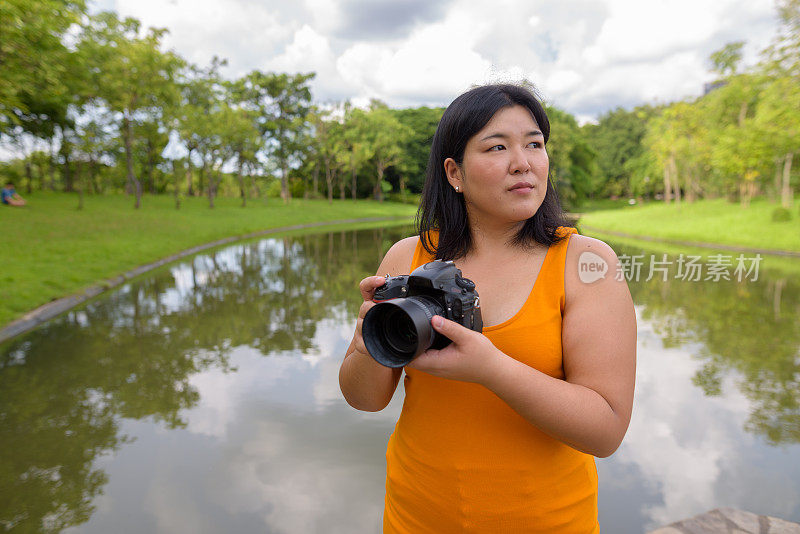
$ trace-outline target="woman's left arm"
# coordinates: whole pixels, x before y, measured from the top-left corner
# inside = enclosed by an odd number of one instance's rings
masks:
[[[412,362],[410,366],[442,377],[479,383],[492,391],[529,422],[550,435],[581,451],[600,457],[609,456],[617,449],[625,434],[631,417],[635,376],[636,322],[632,300],[625,279],[617,276],[618,260],[612,249],[601,241],[573,234],[568,247],[565,272],[565,306],[562,325],[562,345],[565,380],[554,378],[516,360],[500,351],[483,335],[446,320],[433,320],[434,328],[454,341],[442,351],[430,350]],[[591,282],[582,282],[579,276],[579,264],[589,260],[599,264],[602,259],[608,266],[604,277]]]

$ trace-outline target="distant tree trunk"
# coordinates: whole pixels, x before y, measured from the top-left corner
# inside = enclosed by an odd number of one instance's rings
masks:
[[[63,187],[64,192],[73,192],[74,190],[73,182],[72,163],[70,157],[70,144],[66,141],[62,141],[61,154],[64,159],[62,166],[62,177],[64,182]]]
[[[76,161],[76,176],[78,184],[78,198],[79,196],[78,210],[82,210],[84,206],[84,180],[82,177],[82,166],[80,161]]]
[[[100,190],[99,185],[97,181],[97,162],[93,155],[90,155],[89,158],[88,179],[92,194],[99,194]]]
[[[663,182],[664,180],[664,200],[668,205],[671,201],[672,190],[671,179],[670,172],[671,174],[671,167],[668,161],[664,163]]]
[[[48,140],[49,148],[49,155],[48,176],[49,180],[46,187],[52,191],[56,190],[55,189],[55,171],[57,156],[56,157],[54,138],[52,137]],[[63,135],[63,129],[62,131],[62,137]]]
[[[123,118],[123,134],[125,149],[127,177],[128,183],[133,189],[136,197],[135,204],[135,209],[140,209],[141,197],[142,190],[140,181],[135,177],[133,169],[132,138],[133,140],[132,123],[131,121],[127,116]]]
[[[260,198],[260,190],[258,186],[255,174],[255,168],[252,163],[248,163],[248,174],[250,178],[251,188],[256,198]]]
[[[685,200],[689,203],[693,203],[696,198],[695,180],[696,170],[694,167],[688,169],[686,175],[687,181],[685,195]]]
[[[351,169],[352,173],[351,190],[351,195],[354,202],[357,198],[357,170],[355,164],[355,157],[353,152],[351,150]]]
[[[312,178],[313,188],[313,197],[316,198],[319,196],[318,186],[319,178],[319,166],[315,165],[313,172]]]
[[[344,176],[341,176],[339,180],[340,200],[345,200],[346,197],[345,192],[345,187],[346,185]]]
[[[379,202],[383,202],[383,194],[382,187],[383,179],[385,168],[381,163],[378,163],[377,168],[377,179],[373,191],[373,195]]]
[[[290,203],[291,195],[288,189],[288,166],[285,160],[281,160],[281,196],[285,204]]]
[[[202,155],[202,159],[203,163],[199,170],[199,183],[197,195],[201,196],[203,195],[204,187],[205,176],[207,168],[206,160],[204,155]]]
[[[208,183],[207,194],[209,201],[209,205],[210,209],[214,209],[214,200],[217,180],[219,179],[214,176],[215,172],[212,168],[208,178]]]
[[[327,196],[329,204],[332,204],[333,192],[333,186],[334,172],[330,166],[326,164],[325,174],[326,172]]]
[[[673,153],[670,159],[671,167],[672,168],[671,173],[672,180],[674,191],[674,199],[676,204],[680,204],[681,200],[680,178],[678,173],[677,166],[674,153]]]
[[[180,175],[180,170],[178,167],[178,161],[173,159],[172,161],[173,171],[174,181],[175,179],[174,188],[174,193],[175,209],[178,210],[180,209],[180,196],[179,191],[181,178]]]
[[[155,166],[155,161],[154,148],[151,140],[147,139],[147,151],[146,149],[147,156],[145,164],[145,171],[146,181],[150,194],[156,194],[154,176],[153,170]]]
[[[191,159],[192,149],[190,147],[187,159],[186,175],[187,187],[187,196],[194,196],[193,181],[193,168]]]
[[[242,202],[241,207],[246,207],[246,199],[247,197],[244,183],[243,168],[243,163],[240,155],[238,159],[237,177],[240,189],[240,194]]]
[[[27,182],[26,185],[26,193],[31,195],[32,191],[32,183],[33,179],[32,170],[32,164],[29,156],[25,161],[25,173]]]
[[[356,198],[356,194],[358,191],[358,184],[356,183],[357,177],[357,175],[355,167],[353,167],[353,179],[350,185],[350,193],[353,197],[353,200],[357,199]]]
[[[783,170],[783,179],[781,193],[781,206],[788,209],[792,203],[792,192],[790,182],[790,176],[794,152],[790,152],[785,155]]]

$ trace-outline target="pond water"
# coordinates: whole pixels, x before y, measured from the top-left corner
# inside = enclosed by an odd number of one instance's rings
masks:
[[[350,339],[360,298],[355,283],[373,271],[388,246],[411,230],[404,228],[355,231],[264,240],[238,244],[161,269],[0,346],[0,527],[19,532],[181,532],[358,533],[379,532],[383,505],[385,448],[402,404],[402,386],[387,410],[374,414],[356,412],[343,401],[338,386],[338,366]],[[632,268],[627,273],[638,316],[638,367],[634,415],[626,439],[614,457],[598,461],[600,520],[603,532],[637,533],[722,506],[729,506],[800,522],[800,275],[770,270],[770,256],[739,282],[731,265],[729,280],[678,279],[679,256],[655,258],[670,262],[672,271],[646,281],[650,252],[610,243],[624,257],[643,256],[645,265],[638,280]]]

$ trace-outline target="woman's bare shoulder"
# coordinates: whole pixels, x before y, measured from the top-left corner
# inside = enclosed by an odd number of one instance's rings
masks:
[[[386,253],[376,274],[381,275],[387,274],[394,276],[409,274],[409,269],[411,265],[419,239],[416,235],[402,239],[394,244]]]
[[[581,294],[590,288],[608,287],[612,292],[614,287],[625,281],[619,275],[619,264],[617,256],[611,246],[601,240],[580,234],[572,234],[569,239],[566,255],[564,278],[565,292],[568,300],[577,294]]]

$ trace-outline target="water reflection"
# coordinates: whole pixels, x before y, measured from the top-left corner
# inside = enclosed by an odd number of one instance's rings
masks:
[[[373,271],[386,249],[409,229],[333,233],[239,244],[174,265],[130,285],[0,347],[0,526],[33,532],[379,532],[383,498],[385,447],[403,400],[399,394],[381,414],[357,413],[344,403],[338,389],[338,364],[349,341],[360,298],[354,284]],[[635,411],[627,439],[614,457],[599,462],[601,523],[606,532],[638,532],[720,506],[733,506],[800,522],[800,357],[800,281],[797,275],[769,273],[767,259],[758,282],[686,282],[672,279],[630,283],[639,319],[639,359]],[[640,254],[640,250],[615,245],[617,253]]]

